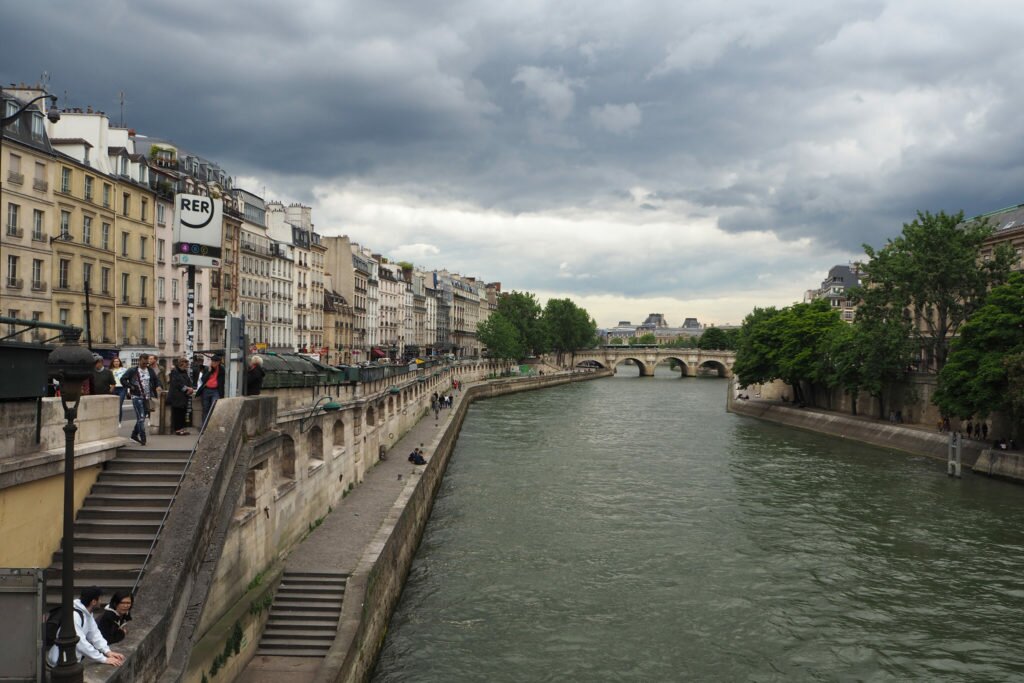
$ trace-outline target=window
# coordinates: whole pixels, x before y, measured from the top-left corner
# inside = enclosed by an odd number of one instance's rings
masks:
[[[130,193],[123,193],[122,200],[122,216],[128,216],[130,211],[131,201],[131,197]]]
[[[144,197],[141,200],[140,214],[142,222],[147,220],[148,206],[148,199]]]
[[[122,338],[124,343],[128,343],[129,331],[129,318],[123,316],[121,320],[121,324]]]
[[[122,156],[120,159],[120,175],[127,177],[128,175],[128,159]]]
[[[165,205],[157,203],[157,223],[160,225],[166,225],[165,212]]]
[[[111,224],[104,222],[102,225],[101,232],[102,248],[105,250],[110,250],[110,242]]]
[[[179,343],[179,320],[175,317],[172,321],[172,342],[176,344]]]
[[[84,198],[89,201],[92,201],[93,195],[93,177],[87,175],[85,176],[84,193]]]
[[[91,233],[92,217],[87,215],[83,217],[83,242],[86,244],[91,244]]]
[[[19,184],[23,181],[23,176],[21,172],[21,156],[13,153],[9,154],[9,162],[8,177],[11,182],[15,182]]]
[[[7,277],[9,286],[14,286],[13,283],[17,280],[18,266],[18,257],[13,255],[8,255],[7,264]]]
[[[60,324],[65,325],[69,325],[70,315],[70,310],[62,307],[59,311],[59,320]]]
[[[165,260],[165,239],[157,239],[157,261],[162,264]]]
[[[61,289],[68,289],[69,283],[70,259],[59,259],[58,286]]]
[[[122,304],[129,304],[129,273],[121,273],[121,300]]]
[[[145,340],[147,339],[148,323],[148,318],[141,318],[139,327],[140,333],[139,335],[140,339]]]
[[[165,277],[157,277],[157,301],[165,301]]]
[[[141,301],[140,305],[145,306],[147,305],[148,276],[140,276],[140,293]]]
[[[17,235],[19,220],[20,207],[18,204],[8,203],[7,222],[7,234],[12,236]]]
[[[89,284],[90,291],[95,291],[93,290],[92,275],[92,271],[93,265],[90,263],[83,263],[83,283]]]
[[[44,215],[42,211],[34,208],[33,212],[33,216],[32,239],[38,241],[44,241],[43,230]]]
[[[4,117],[16,117],[18,111],[20,107],[15,100],[7,100]],[[10,123],[6,124],[6,127],[13,132],[20,132],[20,117],[18,117],[13,119]]]
[[[202,343],[204,339],[203,326],[203,321],[200,319],[198,319],[194,322],[196,323],[197,339],[199,343]]]
[[[101,293],[106,295],[110,295],[110,268],[106,267],[101,267]]]
[[[61,172],[61,192],[66,194],[70,193],[71,189],[71,169],[66,167],[62,167]]]
[[[35,164],[35,171],[33,185],[34,190],[46,191],[48,187],[48,183],[46,177],[46,165],[42,162],[37,161]]]
[[[35,112],[32,117],[32,129],[31,133],[34,140],[40,141],[43,140],[45,128],[43,121],[43,117],[41,113]]]
[[[179,302],[178,291],[178,281],[179,280],[175,279],[171,281],[172,289],[172,302]]]
[[[69,211],[63,210],[61,211],[60,230],[59,238],[63,240],[71,240],[70,227],[70,221],[71,215]]]
[[[108,333],[110,329],[110,314],[104,311],[102,314],[102,330],[101,328],[102,339],[105,343],[109,341]]]
[[[157,341],[161,344],[165,343],[165,318],[159,317],[157,323]]]
[[[128,244],[129,236],[127,232],[122,232],[121,238],[121,255],[127,258],[128,254]]]
[[[105,183],[103,187],[103,206],[106,208],[110,208],[111,204],[111,194],[112,190],[111,185]]]
[[[39,259],[33,259],[32,266],[32,288],[37,290],[42,288],[42,275],[43,261]]]
[[[147,238],[144,236],[140,236],[140,260],[146,261],[146,256]]]

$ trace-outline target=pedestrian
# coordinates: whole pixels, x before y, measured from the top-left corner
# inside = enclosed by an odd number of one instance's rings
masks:
[[[966,431],[968,438],[973,438],[974,434],[974,426],[973,421],[969,419],[966,426]]]
[[[189,373],[188,360],[183,357],[175,360],[175,366],[171,371],[169,381],[169,389],[167,402],[171,410],[171,428],[176,435],[189,435],[185,424],[188,405],[195,392]]]
[[[78,663],[87,658],[94,662],[103,663],[116,667],[121,665],[124,661],[123,655],[111,651],[107,642],[101,633],[91,611],[98,605],[102,590],[97,587],[86,587],[81,590],[80,598],[73,601],[74,614],[72,618],[78,638],[76,646],[76,654]],[[55,643],[47,652],[47,662],[51,667],[57,665],[60,654],[59,646]]]
[[[130,612],[133,605],[133,598],[130,592],[124,591],[115,591],[97,622],[98,628],[108,644],[115,644],[123,640],[127,634],[126,623],[132,620]]]
[[[149,366],[149,357],[146,353],[138,357],[138,365],[128,370],[122,378],[122,384],[126,387],[136,414],[136,423],[132,431],[130,438],[143,445],[147,443],[146,426],[146,419],[151,411],[151,402],[157,397],[162,386],[154,369]]]
[[[214,354],[211,358],[211,365],[201,373],[196,386],[202,401],[203,413],[203,422],[205,423],[216,402],[225,395],[225,386],[226,382],[222,362],[223,357],[219,354]]]
[[[96,353],[93,354],[94,368],[92,378],[92,393],[96,395],[103,395],[110,394],[112,389],[116,384],[113,372],[105,367],[102,356]]]
[[[121,381],[127,371],[118,355],[111,360],[110,369],[114,378],[114,392],[119,398],[118,421],[118,426],[120,429],[123,416],[123,405],[127,392],[126,387],[122,386]]]
[[[266,373],[262,367],[264,361],[262,357],[258,355],[253,355],[250,360],[250,366],[247,372],[246,379],[246,396],[258,396],[261,392],[264,379]]]
[[[988,434],[988,428],[987,421],[981,423],[982,440],[987,440]]]

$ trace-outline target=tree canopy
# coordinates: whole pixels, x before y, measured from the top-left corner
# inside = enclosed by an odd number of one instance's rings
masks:
[[[940,373],[937,389],[933,398],[944,414],[964,418],[987,416],[992,411],[1001,411],[1013,416],[1015,423],[1023,416],[1024,390],[1024,273],[1013,273],[1005,283],[992,289],[984,303],[963,326],[960,337],[954,341],[948,360]]]
[[[525,354],[541,354],[548,350],[546,331],[541,319],[542,309],[534,294],[529,292],[521,292],[513,290],[500,296],[497,302],[497,308],[495,312],[501,315],[515,327],[525,348]]]
[[[868,245],[863,245],[869,260],[862,265],[863,291],[876,290],[884,299],[885,305],[895,308],[909,308],[921,335],[921,343],[931,351],[939,371],[945,365],[949,350],[949,340],[957,334],[961,326],[981,304],[989,288],[1004,281],[1014,256],[1008,248],[1001,248],[987,261],[980,261],[979,252],[983,241],[992,234],[993,228],[984,220],[963,221],[963,212],[951,214],[918,212],[916,220],[904,224],[902,234],[877,251]]]
[[[495,311],[485,320],[479,323],[477,327],[477,336],[480,341],[487,349],[489,355],[494,358],[513,360],[520,359],[526,355],[526,346],[516,325],[500,312]]]
[[[731,338],[727,331],[716,327],[710,327],[705,329],[697,341],[697,348],[707,350],[729,350],[734,348],[734,338]]]
[[[596,324],[585,309],[579,307],[571,299],[549,299],[543,310],[542,321],[551,350],[556,351],[560,363],[564,353],[594,346],[596,342]]]

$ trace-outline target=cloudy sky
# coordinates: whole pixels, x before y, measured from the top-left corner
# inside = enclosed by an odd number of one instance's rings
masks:
[[[124,122],[141,133],[166,138],[221,164],[242,186],[273,199],[310,203],[319,232],[347,235],[390,257],[501,282],[505,288],[574,298],[604,326],[661,312],[675,325],[687,316],[714,323],[738,323],[755,305],[786,305],[820,282],[830,266],[858,258],[861,243],[882,244],[920,209],[981,213],[1024,201],[1024,118],[1021,114],[1024,14],[1017,2],[990,0],[959,2],[861,0],[560,2],[537,0],[454,2],[308,0],[297,5],[273,0],[214,3],[194,1],[43,0],[7,7],[0,50],[0,82],[36,82],[44,73],[64,106],[99,107],[120,123],[119,92],[125,96]]]

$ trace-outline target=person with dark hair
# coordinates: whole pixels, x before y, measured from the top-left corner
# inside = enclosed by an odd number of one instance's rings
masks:
[[[169,379],[169,388],[167,402],[171,410],[171,426],[174,433],[178,435],[188,435],[189,433],[185,426],[187,407],[192,398],[194,391],[188,369],[188,360],[183,357],[175,360],[175,366],[171,371]]]
[[[113,372],[105,367],[103,359],[99,354],[93,353],[94,369],[92,379],[92,393],[95,395],[103,395],[112,393],[112,390],[116,383]]]
[[[136,423],[130,437],[142,445],[146,444],[147,438],[145,428],[145,421],[150,412],[149,405],[150,400],[157,396],[162,386],[154,368],[150,367],[150,356],[146,354],[141,354],[138,359],[138,365],[128,370],[122,377],[122,385],[126,387],[136,414]]]
[[[214,354],[211,359],[211,365],[201,373],[196,386],[202,401],[203,413],[203,422],[205,423],[217,400],[225,396],[226,379],[222,361],[223,357],[219,354]]]
[[[97,622],[98,628],[108,644],[114,644],[123,640],[127,634],[126,624],[132,619],[130,612],[133,605],[133,598],[130,592],[124,591],[118,591],[114,593]]]
[[[100,631],[91,611],[98,605],[102,590],[97,587],[86,587],[81,590],[80,598],[74,601],[73,606],[74,610],[73,619],[78,639],[76,650],[77,657],[79,662],[86,658],[92,662],[103,663],[116,667],[121,665],[124,661],[123,655],[111,651],[107,642]],[[60,652],[58,645],[54,644],[47,653],[47,661],[52,667],[57,664]]]

